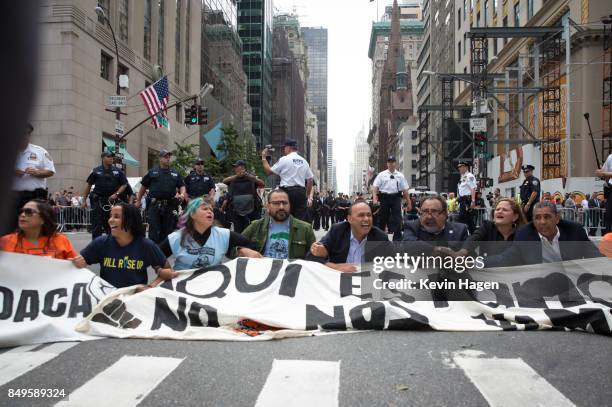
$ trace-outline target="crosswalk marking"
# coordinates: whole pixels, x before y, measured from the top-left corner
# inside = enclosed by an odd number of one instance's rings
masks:
[[[102,406],[125,407],[137,405],[168,375],[185,359],[165,357],[155,357],[123,356],[123,357],[70,394],[67,400],[60,401],[56,406],[86,406],[91,407]]]
[[[271,371],[257,400],[255,407],[294,406],[314,406],[319,407],[338,406],[340,366],[340,361],[287,360],[274,360]]]
[[[520,358],[510,359],[486,358],[482,352],[476,351],[464,351],[455,353],[453,358],[454,363],[462,369],[478,389],[491,406],[522,407],[530,405],[563,407],[575,405]]]
[[[33,352],[30,351],[42,345],[28,345],[15,348],[0,354],[0,386],[1,386],[11,381],[37,367],[53,359],[63,352],[78,344],[78,342],[64,342],[60,343],[55,343]]]

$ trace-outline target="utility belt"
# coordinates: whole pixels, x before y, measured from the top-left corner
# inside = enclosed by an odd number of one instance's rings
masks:
[[[380,192],[378,195],[380,199],[391,199],[400,198],[402,197],[402,193],[401,192],[393,193],[384,193]]]
[[[92,192],[89,197],[90,197],[90,200],[95,201],[104,200],[108,200],[108,199],[112,194],[105,195],[101,194],[97,194]]]
[[[161,207],[171,205],[175,207],[178,203],[176,198],[165,199],[155,198],[149,198],[149,205],[153,206],[157,206]]]
[[[305,190],[305,188],[306,187],[297,185],[295,186],[281,186],[280,188],[286,191],[293,190],[295,190],[300,189]]]

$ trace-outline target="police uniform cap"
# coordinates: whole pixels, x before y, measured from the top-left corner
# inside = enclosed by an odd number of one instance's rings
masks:
[[[104,157],[114,157],[114,154],[111,152],[107,150],[108,151],[103,151],[101,154],[102,159]]]
[[[291,139],[287,139],[284,143],[283,146],[286,147],[297,147],[297,143],[296,141]]]
[[[204,162],[205,161],[201,158],[198,158],[195,162],[195,164],[203,164]]]
[[[469,163],[468,163],[465,161],[459,161],[457,165],[457,167],[464,166],[469,168],[470,167]]]
[[[244,160],[237,160],[233,165],[234,167],[241,166],[246,167],[246,164]]]
[[[534,166],[529,164],[530,165],[525,165],[521,167],[523,171],[530,170],[535,170],[535,167]]]
[[[387,162],[394,161],[396,161],[396,157],[394,155],[390,155],[387,159]]]
[[[161,149],[159,153],[159,157],[164,157],[168,155],[172,155],[172,154],[169,150],[165,149]]]

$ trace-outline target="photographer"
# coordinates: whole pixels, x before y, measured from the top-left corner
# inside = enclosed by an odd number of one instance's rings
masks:
[[[222,203],[221,211],[224,213],[229,206],[230,217],[233,223],[235,232],[240,233],[254,220],[259,219],[261,215],[261,202],[257,193],[257,188],[261,188],[265,186],[264,182],[255,176],[246,172],[246,163],[242,160],[238,160],[233,164],[235,175],[227,177],[223,180],[224,184],[228,185],[228,190],[227,199]]]

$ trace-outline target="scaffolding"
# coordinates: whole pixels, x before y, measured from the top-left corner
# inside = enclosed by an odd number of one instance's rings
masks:
[[[561,165],[561,90],[561,57],[562,43],[561,34],[559,33],[547,37],[542,48],[543,59],[540,66],[543,74],[542,79],[542,132],[541,136],[542,166],[542,178],[547,179],[558,178],[562,176]]]

